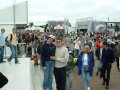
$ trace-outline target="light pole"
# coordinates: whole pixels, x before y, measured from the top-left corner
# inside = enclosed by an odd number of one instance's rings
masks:
[[[15,7],[16,3],[16,0],[13,0],[13,20],[14,28],[16,28],[16,19],[15,21],[16,17],[16,10],[15,12],[16,8],[15,9],[16,5]]]

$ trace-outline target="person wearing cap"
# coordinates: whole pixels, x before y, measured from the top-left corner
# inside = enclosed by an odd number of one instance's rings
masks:
[[[49,87],[49,90],[53,90],[52,84],[53,78],[53,74],[55,62],[53,60],[52,61],[50,57],[52,56],[56,56],[55,55],[56,46],[52,43],[55,38],[53,35],[49,35],[47,40],[48,41],[43,44],[40,53],[41,51],[41,55],[42,65],[44,73],[43,88],[43,90],[47,90]]]
[[[91,78],[93,74],[94,60],[94,56],[91,52],[90,54],[90,47],[87,45],[86,44],[83,48],[83,50],[80,55],[78,61],[78,75],[79,75],[83,74],[82,75],[83,82],[84,90],[90,90],[90,78]]]
[[[102,85],[105,85],[105,88],[108,89],[109,88],[110,74],[112,66],[113,61],[114,63],[115,57],[115,51],[111,48],[108,46],[107,42],[103,42],[103,47],[101,61],[102,63],[101,74],[100,78],[103,77],[103,81]]]
[[[51,56],[50,58],[55,61],[55,66],[54,73],[56,82],[56,86],[57,90],[67,90],[65,89],[66,83],[66,69],[67,63],[69,59],[69,53],[67,48],[63,46],[63,39],[60,37],[59,36],[56,40],[56,49],[55,56]]]

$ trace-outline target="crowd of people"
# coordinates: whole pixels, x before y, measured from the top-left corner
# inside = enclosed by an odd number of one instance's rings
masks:
[[[98,76],[100,72],[100,78],[104,79],[103,80],[102,85],[105,85],[105,89],[109,89],[110,73],[111,73],[112,65],[115,61],[116,59],[117,64],[117,68],[120,72],[119,62],[120,56],[120,47],[119,32],[112,33],[107,31],[106,31],[102,33],[90,33],[88,36],[87,34],[83,35],[70,35],[62,36],[53,35],[50,33],[46,32],[42,33],[33,31],[28,31],[24,33],[17,33],[16,27],[12,29],[12,34],[8,35],[7,40],[8,41],[11,52],[11,56],[7,59],[9,63],[10,63],[13,58],[15,58],[15,64],[20,64],[17,56],[18,54],[17,49],[19,52],[19,46],[18,48],[17,43],[26,43],[27,56],[31,57],[35,55],[38,57],[39,56],[40,61],[40,65],[42,68],[44,72],[43,86],[43,90],[53,90],[52,84],[53,82],[53,74],[55,77],[56,85],[56,89],[59,90],[66,90],[66,80],[68,79],[70,85],[69,86],[69,90],[73,90],[72,83],[74,79],[73,75],[73,71],[74,67],[70,67],[68,63],[74,60],[74,58],[77,58],[78,74],[78,75],[82,75],[83,82],[83,86],[84,90],[90,90],[90,81],[93,75],[93,71],[95,71],[94,67],[95,68],[97,69],[96,74]],[[0,63],[5,63],[3,56],[4,56],[4,47],[5,47],[7,42],[6,42],[4,34],[6,29],[2,28],[1,30],[0,39]],[[69,49],[71,48],[70,44],[73,44],[74,48],[75,49]],[[98,61],[97,64],[94,62]],[[39,65],[38,63],[37,61],[37,65]]]

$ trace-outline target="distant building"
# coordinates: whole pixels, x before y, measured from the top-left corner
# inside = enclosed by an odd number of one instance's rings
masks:
[[[95,31],[95,27],[100,24],[104,25],[105,27],[105,22],[100,21],[96,21],[92,19],[94,18],[84,18],[82,19],[77,19],[76,22],[75,29],[77,32],[81,32],[81,31],[85,33],[88,32]]]
[[[84,33],[88,32],[88,33],[93,31],[94,32],[102,32],[106,30],[109,31],[114,31],[112,32],[119,30],[120,25],[120,21],[114,22],[116,21],[104,21],[100,20],[102,21],[98,20],[93,20],[93,18],[91,17],[89,18],[77,19],[76,22],[75,29],[78,33],[82,31]]]
[[[63,32],[64,33],[68,31],[65,29],[65,27],[66,23],[63,21],[47,21],[48,26],[46,28],[47,31],[54,32]],[[71,25],[68,21],[67,26],[70,27],[71,27]]]

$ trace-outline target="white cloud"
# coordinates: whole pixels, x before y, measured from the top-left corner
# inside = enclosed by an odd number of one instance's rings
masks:
[[[39,21],[39,20],[41,21],[54,20],[52,19],[56,20],[60,19],[69,18],[70,20],[75,22],[76,19],[81,18],[89,17],[102,18],[112,17],[115,18],[119,18],[120,12],[120,0],[27,0],[28,1],[29,9],[29,20]],[[0,8],[6,7],[7,5],[11,5],[13,4],[13,0],[0,0],[1,5]],[[16,0],[16,4],[17,3],[21,2],[26,1],[26,0]]]

